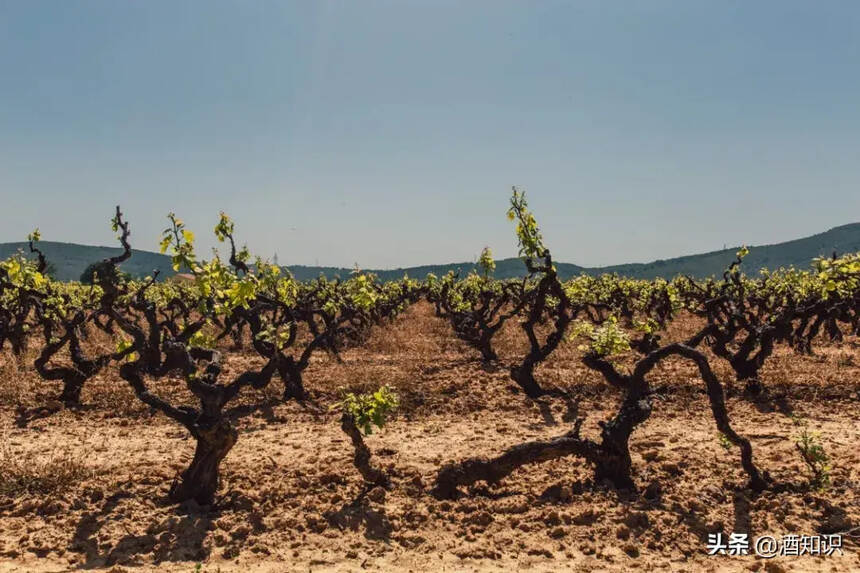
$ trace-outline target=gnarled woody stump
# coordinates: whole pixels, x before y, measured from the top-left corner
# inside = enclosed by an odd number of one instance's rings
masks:
[[[579,437],[582,420],[577,420],[571,432],[551,440],[530,442],[514,446],[496,458],[475,458],[447,465],[438,474],[433,494],[441,499],[455,496],[457,487],[471,485],[479,481],[496,483],[523,465],[542,462],[574,455],[582,458],[595,465],[595,479],[606,479],[619,489],[630,489],[634,487],[629,449],[629,439],[634,429],[651,415],[651,403],[646,376],[660,360],[672,355],[682,356],[695,362],[704,381],[717,427],[729,441],[740,448],[742,466],[750,478],[750,487],[759,492],[769,484],[767,476],[761,474],[753,462],[751,442],[735,432],[730,424],[722,387],[703,354],[692,347],[676,343],[655,350],[637,362],[631,375],[620,374],[608,361],[588,355],[583,359],[589,366],[600,371],[610,384],[626,392],[618,413],[611,420],[601,423],[601,442]]]
[[[355,421],[355,417],[349,411],[343,411],[341,418],[341,428],[350,438],[354,448],[354,455],[353,462],[364,480],[368,485],[390,487],[390,480],[387,474],[383,471],[375,467],[371,463],[371,453],[364,441],[362,434]]]
[[[235,444],[238,438],[238,432],[229,420],[223,419],[207,419],[201,418],[188,428],[197,442],[194,456],[190,465],[181,475],[181,479],[173,484],[170,490],[170,498],[177,501],[194,499],[203,504],[211,503],[215,496],[219,483],[219,468],[222,461]]]

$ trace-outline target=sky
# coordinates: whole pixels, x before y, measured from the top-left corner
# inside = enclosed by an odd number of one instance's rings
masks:
[[[384,268],[474,260],[485,245],[499,258],[517,255],[516,238],[505,214],[512,184],[524,189],[555,260],[591,266],[646,261],[740,245],[773,243],[805,236],[860,219],[860,3],[772,1],[441,1],[82,1],[0,0],[0,241],[19,241],[38,226],[44,239],[102,245],[116,244],[108,222],[117,203],[131,222],[133,247],[154,251],[171,210],[195,231],[202,256],[217,244],[211,231],[223,209],[236,221],[236,238],[265,259],[277,253],[280,263]]]

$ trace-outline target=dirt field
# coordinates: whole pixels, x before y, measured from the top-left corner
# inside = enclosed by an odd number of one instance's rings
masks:
[[[16,409],[46,403],[59,388],[39,381],[30,359],[20,364],[6,351],[0,355],[0,571],[65,571],[78,569],[194,571],[342,571],[375,570],[430,571],[618,571],[660,569],[682,571],[860,571],[860,424],[860,342],[848,338],[841,346],[819,345],[814,356],[798,356],[781,347],[765,366],[763,379],[774,399],[757,404],[735,394],[728,401],[734,427],[753,442],[756,462],[786,490],[755,495],[745,489],[737,451],[722,448],[696,369],[679,358],[666,361],[649,377],[654,387],[662,387],[651,418],[634,433],[631,443],[639,493],[620,493],[592,481],[592,470],[575,457],[522,468],[494,487],[478,486],[454,501],[438,501],[428,493],[440,465],[475,455],[494,455],[519,442],[564,434],[574,414],[584,418],[583,435],[597,436],[597,422],[612,415],[619,395],[579,362],[574,344],[560,349],[538,371],[538,380],[570,390],[572,399],[529,400],[512,385],[505,368],[484,369],[476,352],[457,341],[446,322],[433,316],[430,307],[420,303],[391,326],[377,330],[368,345],[345,352],[343,364],[327,356],[317,357],[305,376],[312,404],[278,403],[276,387],[244,398],[245,404],[265,403],[239,420],[240,439],[225,461],[219,500],[214,507],[175,506],[165,499],[171,482],[190,460],[194,443],[183,428],[148,411],[111,369],[84,388],[84,408],[22,423]],[[401,413],[387,428],[367,438],[376,462],[390,469],[395,483],[389,492],[378,488],[359,498],[362,482],[351,462],[352,449],[331,407],[340,388],[368,389],[389,383],[401,396]],[[707,556],[707,532],[748,532],[752,536],[853,531],[844,537],[843,556],[760,559],[750,556]],[[798,427],[789,414],[804,417],[833,460],[830,489],[820,492],[804,486],[809,476],[794,446]],[[514,358],[522,341],[514,324],[497,343],[504,364]],[[181,380],[159,385],[160,393],[184,394]],[[711,359],[723,382],[732,379],[728,367],[716,358]],[[252,358],[234,354],[227,359],[227,369],[236,369]],[[679,320],[675,334],[692,327]]]

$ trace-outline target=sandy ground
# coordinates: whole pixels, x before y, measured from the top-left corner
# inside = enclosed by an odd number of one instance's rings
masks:
[[[860,346],[851,338],[840,346],[821,345],[815,356],[798,356],[781,348],[766,366],[763,379],[777,399],[759,404],[735,395],[728,402],[735,429],[752,440],[758,465],[791,490],[754,495],[745,489],[736,451],[722,449],[701,383],[690,364],[673,358],[649,376],[654,386],[665,386],[655,401],[653,416],[636,431],[631,442],[639,493],[621,493],[592,482],[590,468],[574,457],[522,468],[495,486],[477,485],[452,502],[436,500],[428,493],[441,464],[477,455],[490,456],[522,441],[564,434],[574,414],[585,418],[583,433],[593,437],[617,405],[618,395],[578,362],[574,344],[559,350],[538,372],[539,381],[568,389],[574,399],[527,400],[511,383],[505,368],[487,369],[423,303],[375,334],[366,346],[346,352],[342,364],[325,355],[315,359],[305,378],[313,404],[278,403],[275,389],[246,396],[246,404],[266,403],[239,420],[240,439],[222,465],[223,481],[216,506],[172,505],[165,497],[171,482],[189,461],[195,445],[184,429],[144,408],[111,371],[91,382],[84,392],[85,407],[21,424],[15,409],[46,403],[58,387],[41,382],[29,366],[19,364],[6,352],[0,354],[0,568],[0,571],[236,571],[610,571],[647,570],[700,571],[860,571],[857,537],[845,536],[842,556],[762,559],[749,556],[707,556],[705,546],[708,532],[748,532],[751,536],[832,533],[860,527]],[[401,414],[383,430],[366,439],[378,464],[390,469],[394,487],[361,495],[362,483],[351,461],[352,449],[330,407],[341,389],[373,388],[390,383],[402,398]],[[831,486],[822,492],[804,486],[809,475],[793,445],[799,428],[789,414],[804,418],[832,457]],[[522,342],[514,324],[498,341],[503,363],[513,358]],[[158,390],[177,399],[186,397],[180,381],[167,381]],[[236,371],[248,365],[250,357],[234,353],[226,365]],[[732,378],[726,366],[713,361],[723,381]],[[689,326],[682,321],[672,329],[678,336]]]

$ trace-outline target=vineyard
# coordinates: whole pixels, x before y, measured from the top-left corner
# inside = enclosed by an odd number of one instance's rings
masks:
[[[120,270],[132,251],[131,225],[118,206],[110,222],[123,253],[94,265],[91,285],[50,279],[36,230],[28,239],[29,249],[0,263],[0,571],[87,568],[194,570],[514,570],[670,569],[845,570],[860,569],[860,427],[860,254],[838,253],[816,259],[805,269],[776,269],[751,276],[743,273],[744,248],[720,277],[637,280],[611,275],[561,280],[524,193],[514,188],[507,213],[528,274],[520,279],[495,280],[493,254],[483,249],[475,272],[384,281],[357,268],[349,277],[302,282],[240,246],[241,229],[224,213],[213,229],[229,256],[202,259],[195,249],[195,233],[171,213],[159,245],[187,279],[131,278]],[[842,536],[841,555],[775,559],[707,554],[709,533],[813,534]]]

